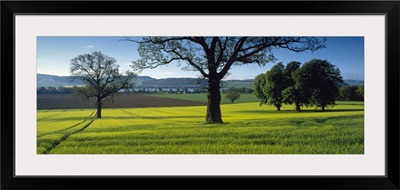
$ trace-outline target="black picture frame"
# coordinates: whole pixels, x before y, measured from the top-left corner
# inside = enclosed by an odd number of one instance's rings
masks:
[[[229,2],[201,1],[112,1],[1,1],[1,100],[1,189],[396,189],[400,189],[399,164],[399,138],[399,62],[399,45],[400,1],[233,1]],[[233,15],[238,14],[309,14],[313,15],[324,14],[330,15],[343,14],[367,15],[372,14],[385,14],[387,18],[386,35],[387,43],[386,58],[386,121],[387,125],[386,152],[386,176],[315,176],[311,177],[291,176],[270,176],[266,177],[258,176],[155,176],[150,177],[142,176],[131,177],[95,176],[41,177],[20,177],[14,175],[14,161],[15,89],[15,74],[14,18],[15,14],[167,14],[219,14]],[[156,12],[155,6],[165,8],[160,12]],[[222,4],[229,4],[229,8],[219,6]]]

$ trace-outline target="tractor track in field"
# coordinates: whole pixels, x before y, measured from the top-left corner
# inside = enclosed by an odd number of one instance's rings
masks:
[[[61,132],[66,131],[80,125],[81,124],[87,121],[86,117],[84,120],[78,123],[71,125],[71,126],[64,129],[54,131],[42,134],[43,135],[38,135],[37,138],[52,134],[58,133]],[[93,116],[92,115],[96,112],[93,111],[89,117],[89,118]]]
[[[44,136],[53,134],[61,132],[66,131],[79,125],[87,121],[88,120],[83,120],[85,121],[82,121],[71,126],[64,129],[54,131],[42,134],[43,135],[38,135],[37,138],[42,137]]]
[[[122,112],[131,116],[138,117],[136,118],[141,118],[141,116],[139,115],[126,110],[119,110]]]
[[[42,152],[42,154],[47,154],[58,145],[63,141],[64,141],[70,136],[77,133],[82,131],[88,127],[89,127],[89,125],[95,121],[93,120],[92,119],[89,123],[80,129],[76,131],[69,133],[65,134],[62,138],[53,142],[52,146],[48,147],[47,149]]]
[[[89,123],[85,125],[81,128],[75,131],[68,133],[67,133],[64,135],[59,139],[53,142],[51,146],[45,149],[42,153],[43,154],[47,154],[53,149],[58,146],[61,142],[67,140],[71,135],[75,134],[84,130],[91,125],[94,121],[93,117],[89,122]],[[85,120],[81,122],[80,123],[75,125],[74,127],[78,126],[78,125],[83,123],[84,122],[88,121],[89,120]],[[93,115],[96,116],[98,114]],[[93,113],[91,114],[92,116],[93,114]],[[72,128],[71,126],[70,128]]]

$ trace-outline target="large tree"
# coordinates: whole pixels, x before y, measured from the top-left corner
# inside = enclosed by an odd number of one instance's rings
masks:
[[[84,87],[76,87],[76,94],[80,97],[85,100],[94,97],[96,98],[97,112],[97,119],[102,117],[101,111],[103,103],[103,100],[112,100],[115,94],[121,90],[129,91],[133,86],[132,82],[136,74],[128,71],[124,74],[119,73],[119,65],[116,64],[116,60],[114,58],[104,55],[102,52],[96,51],[90,54],[85,54],[79,55],[71,60],[70,67],[70,71],[72,80],[78,79],[82,81],[86,84]]]
[[[256,97],[260,100],[259,104],[260,106],[267,103],[268,99],[268,98],[264,93],[264,89],[266,84],[265,75],[264,73],[257,75],[255,78],[253,86],[253,92]]]
[[[222,119],[220,105],[221,98],[220,91],[220,81],[225,77],[232,66],[247,64],[257,64],[263,67],[266,63],[276,60],[272,53],[272,48],[281,48],[290,50],[296,52],[302,52],[307,50],[314,51],[324,47],[324,39],[309,37],[214,37],[200,37],[183,36],[179,37],[144,37],[140,40],[127,38],[126,40],[138,42],[139,44],[138,50],[140,58],[132,63],[134,68],[140,70],[151,68],[155,68],[159,66],[169,64],[176,61],[186,63],[185,70],[195,70],[199,72],[201,76],[208,79],[208,83],[207,92],[208,102],[206,114],[206,122],[213,123],[223,123]]]
[[[317,107],[321,107],[324,112],[327,105],[335,105],[335,101],[339,93],[339,88],[343,83],[339,68],[333,65],[327,60],[314,59],[310,61],[305,63],[304,63],[297,74],[297,80],[298,84],[302,89],[305,95],[310,101],[309,103]]]
[[[283,101],[285,104],[295,104],[295,106],[296,112],[300,112],[301,108],[300,108],[305,101],[301,87],[301,86],[296,83],[296,78],[295,80],[298,71],[299,71],[301,63],[296,61],[292,61],[287,64],[283,74],[286,79],[286,87],[287,88],[282,91]]]
[[[281,62],[275,65],[268,71],[264,74],[259,75],[255,78],[254,87],[254,92],[256,96],[260,101],[260,105],[265,104],[274,105],[279,112],[283,103],[296,105],[296,111],[300,112],[301,100],[301,93],[300,89],[296,86],[296,82],[294,78],[296,72],[300,68],[301,62],[292,61],[285,66]]]
[[[282,92],[287,86],[287,80],[285,76],[284,77],[284,72],[285,66],[281,63],[277,63],[277,64],[273,66],[270,70],[266,72],[265,77],[265,84],[263,90],[263,92],[267,98],[267,102],[266,103],[270,105],[274,105],[277,109],[279,111],[282,106],[283,102],[283,99]]]

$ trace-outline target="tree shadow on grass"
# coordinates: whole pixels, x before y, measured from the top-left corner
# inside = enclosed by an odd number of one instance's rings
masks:
[[[311,110],[301,110],[300,114],[302,112],[314,112],[312,113],[319,112],[323,113],[326,112],[349,112],[360,111],[364,111],[363,107],[361,110],[361,108],[359,109],[326,109],[325,111],[319,110],[321,109]]]
[[[41,120],[48,122],[53,122],[70,121],[76,121],[78,122],[83,120],[84,121],[93,119],[93,117],[76,116],[74,117],[70,117],[54,118],[45,118],[37,119],[37,121],[43,121]]]
[[[171,115],[173,116],[108,116],[104,116],[100,119],[116,119],[120,120],[129,119],[151,119],[155,120],[160,119],[192,119],[205,118],[202,116],[183,116],[175,115],[177,116]]]
[[[319,109],[316,109],[312,110],[302,110],[299,112],[294,111],[296,110],[283,110],[279,111],[273,110],[247,110],[241,111],[239,110],[235,112],[240,113],[252,113],[257,114],[261,113],[272,114],[293,113],[319,113],[336,112],[349,112],[360,111],[364,111],[364,109],[327,109],[324,111],[323,111]]]

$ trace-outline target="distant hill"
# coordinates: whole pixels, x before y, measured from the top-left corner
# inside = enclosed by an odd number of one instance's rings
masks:
[[[134,81],[136,87],[145,88],[155,88],[162,87],[166,88],[181,87],[196,87],[207,84],[207,81],[202,81],[198,79],[194,78],[171,78],[157,79],[147,76],[138,76]],[[77,80],[71,82],[70,77],[66,76],[60,76],[44,74],[37,74],[37,87],[42,87],[40,86],[46,87],[73,86],[77,86],[84,85],[83,81]]]
[[[135,80],[135,87],[140,88],[175,88],[177,87],[182,88],[186,87],[187,88],[197,88],[201,86],[205,86],[207,84],[207,80],[200,80],[196,78],[169,78],[157,79],[147,76],[138,76]],[[40,86],[46,87],[53,86],[51,87],[68,86],[77,86],[84,85],[83,81],[77,80],[71,82],[69,76],[60,76],[44,74],[37,74],[37,87],[42,87]],[[253,88],[254,79],[248,79],[246,80],[226,80],[221,83],[222,87],[227,88],[231,87],[240,88],[244,87],[247,88]],[[354,86],[363,85],[365,81],[353,80],[344,80],[345,85],[350,86]]]
[[[60,76],[44,74],[37,74],[37,87],[41,87],[41,86],[45,87],[49,87],[70,86],[77,86],[85,84],[82,81],[78,80],[71,82],[70,78],[67,76]]]
[[[355,80],[351,79],[349,80],[344,80],[345,85],[348,86],[357,86],[364,85],[364,81],[359,80]]]

